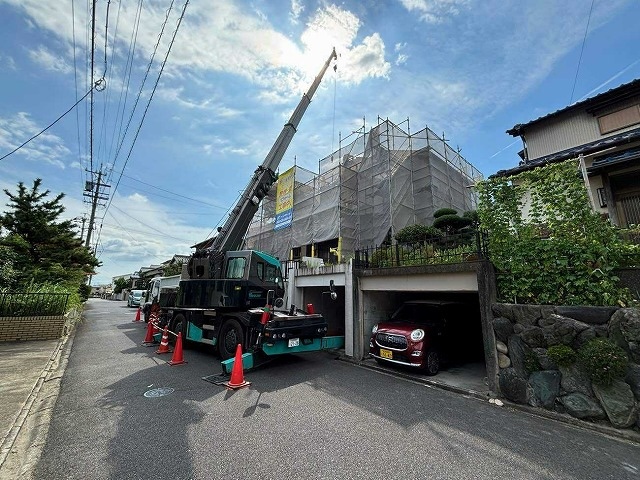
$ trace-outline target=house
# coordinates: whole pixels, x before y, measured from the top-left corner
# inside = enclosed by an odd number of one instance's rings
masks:
[[[519,165],[511,169],[498,171],[494,176],[512,176],[524,171],[548,164],[574,158],[580,159],[585,181],[589,186],[588,192],[594,210],[608,217],[613,224],[623,227],[640,223],[640,78],[525,123],[516,125],[506,132],[511,135],[522,139],[523,149],[519,154],[521,158]]]

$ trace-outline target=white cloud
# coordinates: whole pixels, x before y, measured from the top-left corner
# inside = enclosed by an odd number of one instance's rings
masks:
[[[291,0],[291,7],[290,16],[292,20],[292,22],[297,23],[298,20],[300,16],[304,10],[304,6],[302,2],[299,0]]]
[[[400,0],[400,3],[410,12],[416,11],[423,22],[430,23],[440,23],[451,17],[459,15],[463,9],[470,4],[470,0]]]
[[[12,56],[6,55],[2,55],[0,52],[0,66],[5,69],[15,71],[16,69],[16,65],[15,61]]]
[[[72,73],[73,71],[72,67],[67,63],[64,57],[57,55],[45,47],[41,45],[34,50],[29,50],[29,58],[36,63],[42,66],[47,70],[60,73],[67,74]]]
[[[397,56],[395,63],[398,66],[403,64],[406,63],[409,57],[409,56],[405,54],[401,54]]]
[[[41,134],[12,154],[12,157],[23,156],[30,160],[43,161],[62,169],[65,169],[65,164],[62,160],[72,152],[64,145],[64,141],[59,137],[53,134],[46,132]],[[0,118],[0,151],[8,153],[16,148],[21,144],[41,131],[43,127],[38,126],[35,122],[31,120],[28,114],[24,112],[20,112],[13,116],[8,118]],[[7,157],[4,161],[10,161],[11,157]]]

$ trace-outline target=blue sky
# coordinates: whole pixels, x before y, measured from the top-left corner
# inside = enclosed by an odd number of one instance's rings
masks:
[[[176,2],[167,18],[170,0],[146,0],[138,12],[138,2],[98,0],[96,10],[95,79],[105,78],[106,89],[94,92],[92,150],[89,97],[38,138],[0,161],[0,188],[14,191],[19,180],[30,186],[37,176],[53,194],[64,192],[68,219],[90,214],[82,199],[89,169],[105,171],[111,188],[104,207],[98,208],[94,239],[98,239],[97,253],[103,264],[91,284],[109,283],[112,278],[190,251],[189,246],[209,236],[223,220],[334,46],[339,54],[336,72],[328,71],[280,166],[281,172],[295,163],[316,172],[319,160],[337,148],[339,138],[366,124],[372,127],[379,116],[400,124],[409,117],[413,132],[427,125],[438,134],[444,132],[451,145],[486,176],[517,164],[521,143],[505,133],[507,129],[640,77],[640,3],[636,0],[495,0],[279,1],[190,1],[158,82],[158,76],[185,2]],[[90,19],[86,1],[0,0],[0,158],[53,122],[89,91]]]

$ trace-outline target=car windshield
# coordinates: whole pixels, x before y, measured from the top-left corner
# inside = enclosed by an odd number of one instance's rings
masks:
[[[140,298],[142,296],[142,292],[140,291],[134,291],[133,293],[133,297],[136,298]]]
[[[392,316],[390,320],[393,323],[409,323],[427,326],[431,326],[440,322],[442,313],[439,307],[433,305],[422,303],[408,303],[402,305]]]

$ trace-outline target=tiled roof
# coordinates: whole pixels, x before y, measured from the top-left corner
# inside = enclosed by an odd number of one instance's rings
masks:
[[[540,117],[527,123],[521,124],[517,124],[505,132],[515,137],[519,136],[522,130],[526,127],[573,109],[584,108],[589,106],[598,104],[630,94],[640,94],[640,79],[636,79],[630,82],[611,89],[595,96],[573,104]]]
[[[600,151],[606,148],[632,142],[640,139],[640,127],[636,129],[612,136],[601,139],[593,142],[568,149],[527,162],[522,162],[519,166],[506,170],[500,170],[488,178],[501,177],[507,177],[550,163],[558,162],[577,157],[581,154],[585,155]]]

